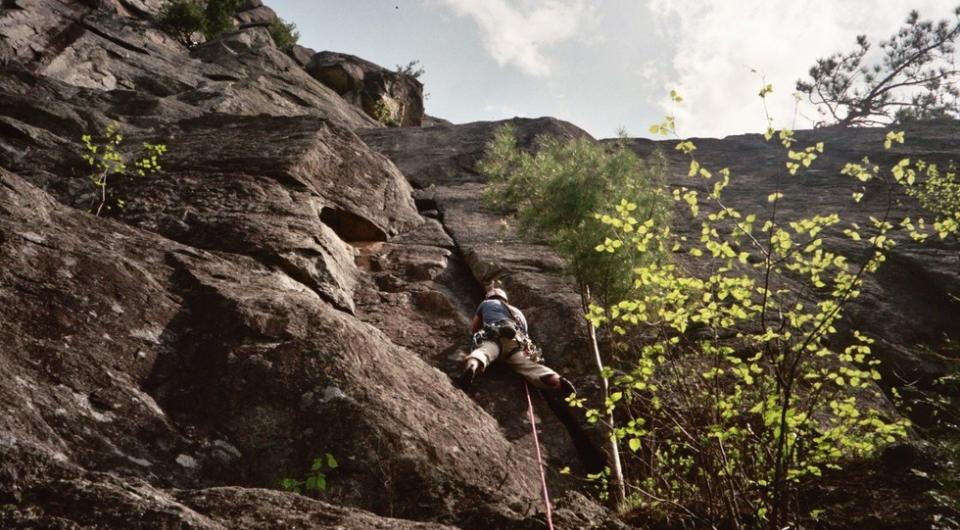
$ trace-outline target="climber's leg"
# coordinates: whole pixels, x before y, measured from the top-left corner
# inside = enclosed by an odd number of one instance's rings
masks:
[[[496,343],[488,340],[484,340],[466,357],[465,362],[467,366],[475,365],[481,372],[497,359],[501,350]]]
[[[460,386],[465,389],[471,385],[477,376],[485,370],[487,366],[496,360],[499,355],[500,349],[495,342],[484,340],[465,358],[465,368],[459,379]]]
[[[506,358],[507,365],[514,371],[523,377],[536,388],[545,389],[557,389],[561,388],[561,378],[557,372],[542,364],[533,361],[528,358],[521,352],[516,352]]]

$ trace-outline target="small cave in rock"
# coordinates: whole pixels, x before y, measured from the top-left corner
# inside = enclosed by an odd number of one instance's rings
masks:
[[[438,206],[434,197],[432,196],[424,196],[416,197],[415,195],[415,205],[418,211],[422,212],[428,210],[438,210]]]
[[[350,243],[376,241],[387,241],[387,235],[383,230],[367,219],[347,211],[329,207],[324,207],[320,214],[321,221],[332,229],[344,241]]]

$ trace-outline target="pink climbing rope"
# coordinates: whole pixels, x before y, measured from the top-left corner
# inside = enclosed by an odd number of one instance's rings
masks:
[[[540,476],[548,530],[553,530],[552,515],[552,511],[546,481],[543,462],[538,438],[533,405],[529,390],[529,384],[524,380],[524,387],[528,404],[528,412],[532,430],[540,472]]]

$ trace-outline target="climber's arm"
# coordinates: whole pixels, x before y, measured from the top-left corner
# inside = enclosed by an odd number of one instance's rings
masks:
[[[475,315],[473,319],[471,329],[471,334],[476,333],[482,329],[483,325],[482,319],[481,319],[480,315]]]

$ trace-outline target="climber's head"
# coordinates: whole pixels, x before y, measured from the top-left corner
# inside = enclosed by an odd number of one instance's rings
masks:
[[[486,299],[495,298],[499,298],[506,302],[508,299],[507,293],[503,289],[499,288],[492,288],[487,291],[485,297]]]

